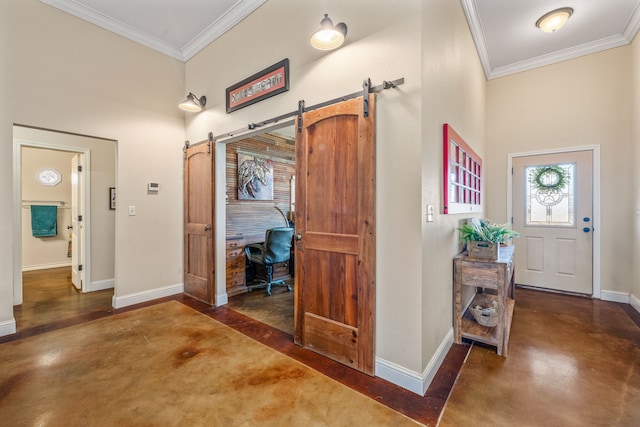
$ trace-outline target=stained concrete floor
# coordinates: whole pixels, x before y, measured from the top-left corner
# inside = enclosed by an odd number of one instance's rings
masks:
[[[267,296],[265,290],[260,289],[247,293],[237,295],[229,298],[228,307],[254,319],[276,328],[291,335],[294,335],[294,291],[289,292],[286,287],[273,287],[271,296]]]
[[[14,307],[14,316],[18,331],[23,331],[27,329],[38,327],[42,328],[54,323],[72,319],[78,316],[85,316],[90,313],[99,313],[112,311],[112,303],[113,289],[104,290],[87,293],[83,293],[75,288],[71,282],[71,271],[69,267],[41,270],[23,272],[23,304]]]
[[[183,296],[170,297],[230,326],[253,339],[273,348],[426,425],[435,426],[441,415],[440,426],[640,426],[640,314],[628,305],[517,288],[509,358],[497,356],[494,348],[454,344],[427,393],[423,398],[377,378],[370,378],[295,346],[291,341],[291,335],[259,321],[254,320],[228,307],[212,308]],[[125,311],[135,311],[137,307],[114,311],[110,306],[109,292],[81,295],[67,289],[57,291],[41,289],[33,294],[39,298],[15,308],[19,334],[0,338],[3,350],[22,338],[40,335]],[[55,277],[64,278],[64,271],[45,277],[40,283],[49,286]],[[0,414],[4,415],[2,405],[8,384],[0,382]],[[67,297],[72,301],[64,308],[63,300]],[[250,309],[254,310],[261,305],[252,302]]]
[[[581,427],[610,426],[631,427],[640,425],[640,330],[637,323],[638,313],[627,305],[584,298],[517,288],[509,357],[498,357],[491,348],[473,347],[461,371],[444,411],[440,426],[544,426]]]

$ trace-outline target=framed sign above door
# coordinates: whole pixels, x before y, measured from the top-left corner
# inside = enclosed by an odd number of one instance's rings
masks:
[[[226,89],[226,112],[230,113],[236,110],[250,105],[289,90],[289,60],[287,58],[253,75]]]

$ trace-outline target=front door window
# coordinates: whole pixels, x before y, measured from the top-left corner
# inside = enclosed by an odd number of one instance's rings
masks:
[[[526,226],[535,226],[575,227],[575,164],[571,163],[549,165],[529,166],[524,169],[527,178],[526,187]]]

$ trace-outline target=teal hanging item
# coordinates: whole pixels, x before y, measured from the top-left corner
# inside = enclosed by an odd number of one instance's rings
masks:
[[[57,206],[33,205],[31,207],[31,217],[32,235],[35,237],[51,237],[57,235]]]

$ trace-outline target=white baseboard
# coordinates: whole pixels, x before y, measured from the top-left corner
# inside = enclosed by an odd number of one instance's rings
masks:
[[[16,327],[16,323],[14,317],[10,320],[0,322],[0,336],[4,336],[8,335],[15,334],[17,330]]]
[[[131,294],[122,296],[113,296],[112,301],[112,306],[117,309],[161,298],[172,295],[179,294],[184,292],[184,287],[183,282],[179,284],[171,285],[164,287],[141,292]]]
[[[419,373],[407,369],[401,366],[377,357],[376,356],[375,365],[375,376],[381,378],[408,390],[417,394],[423,395],[422,377]]]
[[[442,364],[449,350],[453,346],[454,332],[452,327],[441,343],[433,357],[432,357],[423,374],[423,388],[422,395],[424,395],[429,387],[439,368]]]
[[[87,286],[86,292],[90,292],[108,289],[114,288],[115,280],[113,279],[109,279],[105,280],[92,282],[89,284]]]
[[[630,297],[630,303],[636,310],[636,311],[640,312],[640,298],[636,297],[635,295],[631,294]]]
[[[419,395],[424,396],[427,390],[453,343],[453,328],[450,331],[441,343],[422,374],[415,372],[393,363],[380,358],[376,358],[375,375],[415,393]]]
[[[64,263],[55,263],[36,265],[26,266],[22,266],[22,270],[23,272],[28,271],[33,271],[47,269],[66,267],[71,267],[71,262],[66,262]]]
[[[630,304],[630,294],[628,293],[616,291],[602,290],[601,292],[600,299],[606,301],[616,302],[621,303],[625,303]]]
[[[225,291],[225,293],[217,295],[216,296],[216,306],[218,307],[224,305],[226,305],[228,302],[228,295]]]

